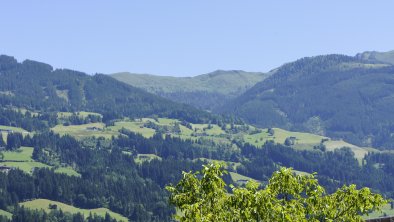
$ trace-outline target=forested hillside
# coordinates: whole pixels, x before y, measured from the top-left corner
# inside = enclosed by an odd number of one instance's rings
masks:
[[[360,145],[387,148],[394,148],[394,139],[391,133],[394,128],[394,66],[374,61],[364,60],[354,57],[339,55],[327,55],[300,59],[295,62],[286,64],[279,68],[274,75],[257,84],[242,95],[222,107],[221,111],[238,115],[248,122],[256,125],[267,127],[277,126],[300,131],[307,131],[336,138],[341,138]]]
[[[319,181],[329,193],[346,184],[356,184],[362,187],[366,186],[388,198],[394,198],[393,153],[370,148],[360,147],[335,139],[308,133],[294,132],[272,127],[262,128],[247,124],[237,118],[217,116],[191,107],[166,100],[103,75],[90,76],[71,70],[54,70],[48,65],[31,61],[19,63],[11,57],[1,55],[0,62],[0,221],[12,222],[55,221],[136,221],[140,222],[174,221],[172,216],[178,212],[169,202],[169,194],[164,188],[169,184],[174,184],[182,178],[182,171],[198,171],[204,165],[218,160],[225,164],[229,174],[224,175],[224,181],[237,187],[243,187],[247,180],[254,180],[264,187],[273,173],[282,167],[292,167],[296,173],[306,175],[317,172]],[[293,114],[265,116],[260,119],[262,110],[269,114],[273,113],[271,107],[257,107],[261,110],[249,116],[258,120],[272,119],[272,125],[283,122],[282,126],[298,127],[290,121],[304,118],[300,113],[312,114],[312,107],[298,111],[299,106],[290,98],[303,99],[296,94],[309,87],[307,83],[314,79],[316,97],[306,98],[304,104],[314,105],[317,111],[340,116],[335,110],[347,111],[334,102],[331,108],[325,107],[327,101],[317,102],[325,94],[330,95],[331,91],[318,83],[322,81],[334,86],[353,92],[354,88],[343,85],[349,77],[361,86],[378,82],[380,90],[362,90],[359,94],[390,92],[390,80],[387,76],[392,70],[391,66],[361,62],[352,57],[338,56],[328,56],[301,60],[281,68],[271,77],[251,89],[245,99],[254,98],[252,93],[269,84],[280,88],[274,90],[268,89],[269,97],[263,93],[258,98],[272,98],[272,101],[288,103]],[[376,115],[389,116],[386,112],[390,108],[365,112],[371,116],[359,124],[364,127]],[[356,117],[346,112],[346,118],[337,120],[354,122]],[[328,124],[330,120],[314,118],[312,122]],[[317,129],[319,124],[301,125],[303,130],[313,125]],[[347,105],[352,105],[354,100],[346,99]],[[370,100],[372,109],[378,100]],[[342,102],[341,97],[334,93],[338,98],[333,101]],[[383,79],[386,83],[386,89],[380,84]],[[329,133],[327,126],[320,128]],[[292,81],[302,85],[297,88]],[[340,68],[341,72],[329,73]],[[319,66],[322,71],[315,73]],[[279,87],[288,82],[287,87]],[[301,79],[306,80],[303,86]]]
[[[247,72],[239,70],[223,71],[225,70],[218,70],[211,73],[200,75],[193,77],[181,77],[159,76],[144,74],[118,73],[111,75],[113,77],[118,80],[147,91],[164,97],[174,101],[192,105],[199,108],[207,110],[214,110],[225,103],[225,102],[238,96],[257,83],[269,76],[270,74],[255,72]]]
[[[0,58],[0,102],[1,106],[10,106],[23,107],[31,110],[50,111],[75,111],[82,110],[102,113],[105,120],[122,117],[142,117],[154,115],[179,118],[194,122],[201,122],[211,118],[209,114],[186,105],[179,104],[159,97],[139,89],[118,81],[108,76],[99,74],[91,76],[76,71],[64,69],[54,69],[49,65],[42,63],[29,60],[19,63],[12,57],[2,55]]]

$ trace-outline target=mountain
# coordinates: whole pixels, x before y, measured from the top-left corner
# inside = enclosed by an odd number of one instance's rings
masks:
[[[377,62],[380,62],[389,64],[394,65],[394,50],[386,52],[369,51],[357,54],[356,57],[360,59]]]
[[[269,74],[254,72],[248,72],[237,70],[226,71],[218,70],[211,73],[200,75],[193,77],[181,77],[159,76],[144,74],[120,73],[113,74],[111,76],[120,81],[122,81],[133,86],[141,88],[150,92],[164,97],[174,101],[192,105],[207,110],[214,110],[225,103],[225,102],[238,96],[258,82],[259,82],[266,78]]]
[[[58,69],[54,70],[50,65],[34,61],[29,60],[19,63],[13,57],[2,55],[0,58],[0,102],[1,106],[8,106],[23,107],[30,110],[49,111],[78,111],[82,110],[96,112],[104,114],[104,119],[111,119],[121,117],[130,117],[130,118],[151,116],[156,115],[158,116],[175,117],[187,120],[193,122],[200,122],[212,118],[211,114],[196,109],[190,106],[177,103],[171,101],[118,81],[106,75],[98,74],[91,76],[84,73],[65,69]]]
[[[379,147],[394,148],[394,140],[392,132],[394,128],[394,66],[382,62],[363,59],[359,56],[353,57],[341,55],[328,55],[304,58],[278,68],[275,74],[260,82],[237,98],[229,102],[221,108],[222,112],[238,115],[248,122],[264,127],[282,127],[294,130],[307,131],[336,138],[342,138],[350,142],[358,144]]]

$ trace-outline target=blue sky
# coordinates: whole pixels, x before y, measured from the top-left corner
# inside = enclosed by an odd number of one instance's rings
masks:
[[[46,62],[57,68],[68,68],[91,73],[109,73],[125,71],[163,75],[190,76],[206,73],[219,69],[239,69],[249,71],[268,71],[282,64],[307,56],[335,53],[351,55],[367,50],[388,51],[394,49],[394,0],[377,1],[333,0],[329,1],[301,0],[275,1],[247,0],[243,1],[227,0],[169,0],[117,1],[85,0],[29,1],[10,0],[0,2],[0,53],[15,56],[18,60],[31,59]]]

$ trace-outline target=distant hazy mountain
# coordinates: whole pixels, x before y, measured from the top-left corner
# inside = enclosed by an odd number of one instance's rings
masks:
[[[159,76],[144,74],[118,73],[111,75],[114,78],[129,84],[133,86],[141,88],[174,101],[189,104],[202,109],[213,110],[222,105],[227,101],[238,96],[257,83],[266,78],[269,74],[254,72],[248,72],[236,70],[229,71],[217,70],[217,71],[207,74],[200,75],[195,77],[179,77]]]
[[[355,57],[339,55],[330,55],[305,58],[281,66],[276,72],[221,108],[221,111],[237,115],[249,122],[260,126],[269,127],[273,126],[299,130],[304,130],[333,137],[343,138],[349,141],[362,145],[394,147],[394,89],[394,66],[388,64],[393,51],[386,53],[373,53],[369,56],[359,54]],[[375,59],[371,59],[372,54]]]
[[[387,52],[368,51],[363,53],[361,53],[357,54],[356,57],[360,59],[371,61],[386,63],[393,65],[394,65],[394,50]]]

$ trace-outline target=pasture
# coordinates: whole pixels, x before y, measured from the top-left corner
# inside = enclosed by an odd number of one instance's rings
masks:
[[[294,147],[297,148],[306,147],[311,148],[315,145],[320,144],[321,140],[328,137],[325,137],[308,133],[296,132],[288,131],[283,129],[277,128],[273,128],[273,135],[270,135],[267,131],[269,129],[262,129],[262,133],[250,134],[243,134],[244,141],[256,146],[260,147],[264,145],[268,141],[273,141],[276,143],[284,144],[287,137],[295,137],[295,143]]]
[[[392,209],[390,204],[386,204],[382,209],[382,212],[378,211],[375,211],[371,213],[367,216],[368,215],[363,216],[363,219],[372,219],[382,217],[390,216],[394,216],[394,209]]]
[[[151,137],[155,134],[155,130],[150,128],[145,127],[143,126],[143,122],[125,121],[119,121],[114,123],[114,126],[109,126],[108,129],[113,130],[111,131],[117,132],[123,128],[124,128],[138,134],[140,134],[146,138],[150,138]]]
[[[105,129],[105,124],[103,123],[89,123],[91,124],[73,125],[66,126],[60,125],[56,125],[56,126],[52,128],[52,131],[61,135],[69,135],[75,137],[75,138],[80,140],[87,137],[103,137],[109,140],[112,136],[116,136],[120,134],[119,133],[115,131],[113,131],[109,129]]]
[[[68,166],[69,167],[61,167],[55,168],[54,172],[57,173],[65,174],[69,176],[75,176],[80,177],[81,175],[75,171],[75,170]]]
[[[251,181],[260,182],[254,179],[237,173],[233,172],[229,172],[230,175],[232,180],[239,185],[245,184],[247,181]]]
[[[75,114],[79,117],[81,118],[85,118],[89,116],[89,115],[93,115],[102,117],[102,114],[93,112],[79,111],[81,112],[74,112],[76,113],[68,112],[58,112],[57,114],[57,118],[61,119],[63,118],[67,118],[73,115],[74,114]]]
[[[0,216],[4,216],[9,219],[12,219],[12,213],[8,212],[4,210],[0,209]]]
[[[35,161],[32,159],[32,155],[34,148],[30,147],[22,147],[15,151],[3,151],[4,157],[3,161],[0,164],[5,166],[18,168],[23,171],[27,173],[32,173],[33,168],[52,168],[52,166],[39,162]],[[77,172],[70,167],[59,167],[55,169],[56,174],[57,173],[63,173],[72,176],[80,176]]]
[[[134,161],[138,164],[140,164],[147,161],[150,162],[150,161],[155,159],[159,160],[163,159],[161,157],[154,154],[137,154],[137,155],[134,159]]]
[[[33,161],[32,159],[32,155],[34,148],[30,147],[22,147],[15,151],[3,151],[4,157],[3,161]]]
[[[107,212],[110,216],[118,221],[122,221],[127,222],[128,220],[127,218],[117,213],[113,212],[106,208],[87,209],[83,209],[59,202],[45,199],[36,199],[34,200],[28,201],[20,203],[19,205],[34,210],[43,210],[48,213],[52,210],[50,208],[49,210],[49,205],[57,205],[57,209],[61,209],[63,212],[67,212],[75,214],[75,213],[79,213],[83,214],[85,218],[89,216],[90,213],[98,215],[102,217],[104,217]]]
[[[12,219],[12,214],[8,212],[1,209],[0,210],[0,216],[4,216],[9,219]]]
[[[362,160],[367,153],[370,152],[379,152],[379,150],[373,148],[365,147],[359,147],[341,140],[331,140],[324,142],[325,147],[326,146],[327,151],[332,151],[343,147],[347,147],[351,149],[355,155],[355,157],[359,162],[361,165]]]
[[[12,130],[14,132],[23,133],[21,134],[25,135],[29,134],[29,132],[21,128],[17,127],[8,126],[0,125],[0,132],[3,137],[3,139],[6,143],[7,141],[7,137],[8,133],[6,132],[1,132],[1,130]]]

